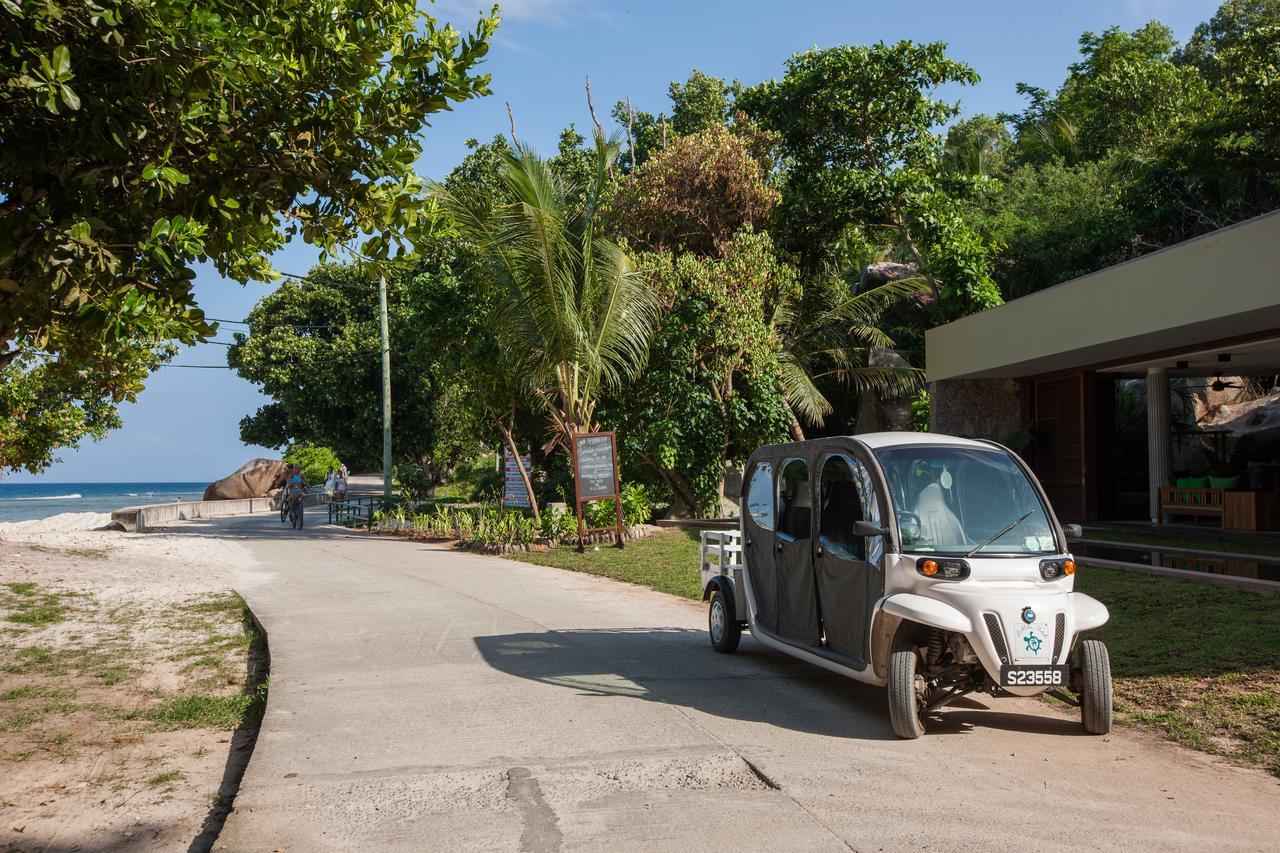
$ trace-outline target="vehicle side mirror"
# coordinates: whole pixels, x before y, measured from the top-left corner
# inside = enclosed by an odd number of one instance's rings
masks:
[[[1083,538],[1083,530],[1080,524],[1068,524],[1063,526],[1063,531],[1067,539],[1072,540]]]
[[[883,528],[871,522],[864,520],[854,522],[853,531],[856,535],[866,537],[888,535],[889,532],[887,528]]]

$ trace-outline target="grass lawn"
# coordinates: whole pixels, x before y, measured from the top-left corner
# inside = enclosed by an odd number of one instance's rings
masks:
[[[693,599],[702,598],[698,571],[699,549],[698,532],[673,529],[627,543],[623,550],[607,545],[589,546],[585,553],[578,553],[575,546],[563,545],[547,551],[510,554],[511,559],[586,573],[634,583],[663,592]]]
[[[1103,530],[1088,528],[1085,532],[1085,538],[1146,546],[1189,549],[1268,556],[1280,556],[1280,542],[1262,541],[1246,541],[1185,533],[1151,533],[1140,531]]]
[[[1107,642],[1112,660],[1117,718],[1122,722],[1152,729],[1182,744],[1266,769],[1280,776],[1280,596],[1265,596],[1174,579],[1088,566],[1078,574],[1076,588],[1103,601],[1111,611],[1111,621],[1093,635]],[[613,578],[692,599],[701,598],[698,573],[698,537],[695,531],[670,530],[630,543],[622,550],[604,546],[579,555],[573,547],[510,555],[512,559]]]

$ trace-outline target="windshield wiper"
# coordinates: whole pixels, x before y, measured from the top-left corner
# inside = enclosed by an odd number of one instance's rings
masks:
[[[988,539],[974,548],[965,555],[966,558],[972,557],[982,550],[982,549],[991,544],[1023,522],[1033,514],[1034,510],[1030,510],[1005,527]]]

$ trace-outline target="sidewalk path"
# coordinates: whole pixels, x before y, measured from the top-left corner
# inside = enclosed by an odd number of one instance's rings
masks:
[[[1260,772],[1238,769],[1126,730],[1101,739],[1081,735],[1078,723],[1033,700],[978,700],[953,709],[919,742],[901,742],[891,735],[882,693],[772,653],[746,637],[737,656],[717,656],[707,645],[702,606],[605,579],[326,528],[286,532],[268,515],[188,525],[191,534],[231,537],[249,546],[270,579],[241,591],[269,632],[273,676],[263,730],[217,849],[237,851],[510,850],[935,850],[1271,849],[1280,833],[1280,782]]]

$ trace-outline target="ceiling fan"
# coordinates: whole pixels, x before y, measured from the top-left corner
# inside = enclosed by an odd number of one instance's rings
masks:
[[[1241,388],[1242,386],[1235,383],[1223,381],[1221,373],[1215,374],[1215,379],[1211,384],[1211,389],[1216,392],[1221,392],[1229,388]]]

